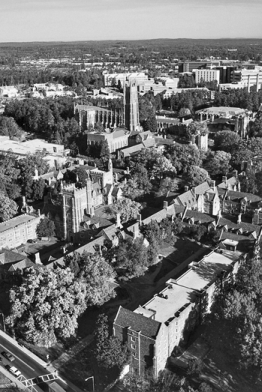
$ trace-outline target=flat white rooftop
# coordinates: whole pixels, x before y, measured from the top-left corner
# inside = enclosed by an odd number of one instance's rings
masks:
[[[198,263],[197,263],[186,272],[182,276],[176,280],[171,279],[165,283],[167,283],[167,287],[144,305],[137,308],[134,312],[142,314],[146,317],[150,317],[148,311],[153,311],[155,314],[154,320],[161,322],[165,322],[172,317],[183,306],[191,302],[194,297],[194,292],[197,290],[202,290],[215,279],[219,272],[225,270],[240,257],[241,253],[236,251],[236,252],[226,250],[222,250],[223,253],[213,252],[206,256]]]
[[[43,151],[45,148],[49,154],[52,149],[53,154],[58,154],[64,151],[64,146],[59,144],[49,143],[41,139],[35,139],[24,142],[21,142],[9,139],[9,138],[4,137],[0,137],[0,151],[4,151],[8,152],[8,150],[10,150],[15,154],[22,155],[26,155],[29,153],[35,153],[38,151]],[[54,149],[55,147],[56,151]]]

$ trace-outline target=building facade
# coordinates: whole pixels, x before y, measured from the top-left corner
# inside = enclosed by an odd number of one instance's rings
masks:
[[[33,239],[37,238],[36,229],[39,223],[41,218],[44,218],[41,215],[37,216],[26,214],[24,214],[13,218],[5,222],[0,223],[0,249],[5,248],[12,249],[26,243],[29,239]]]
[[[150,369],[155,377],[164,369],[168,360],[176,349],[182,342],[186,342],[190,334],[201,322],[203,314],[210,312],[214,292],[217,284],[222,284],[222,277],[232,279],[238,268],[240,261],[243,256],[239,251],[220,250],[212,251],[197,263],[193,262],[187,271],[178,279],[169,279],[166,283],[166,288],[156,295],[145,304],[139,307],[133,312],[120,306],[113,324],[113,332],[122,342],[126,342],[131,352],[131,371],[138,375],[142,375]],[[209,273],[204,272],[209,268]]]
[[[95,212],[95,208],[105,204],[106,205],[110,205],[122,197],[122,191],[114,182],[113,169],[111,160],[109,160],[108,171],[102,171],[96,168],[89,171],[89,176],[86,181],[86,186],[78,189],[74,183],[64,186],[61,181],[61,189],[58,195],[52,196],[51,192],[45,197],[44,204],[44,212],[55,222],[57,236],[60,238],[66,239],[73,242],[74,238],[74,234],[79,232],[86,216],[93,216]]]
[[[207,82],[217,81],[218,85],[220,82],[220,71],[215,69],[196,69],[198,70],[194,70],[195,76],[195,80],[196,84],[200,84],[202,81]]]

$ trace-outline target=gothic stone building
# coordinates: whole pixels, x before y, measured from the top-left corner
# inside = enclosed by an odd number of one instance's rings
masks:
[[[112,163],[110,159],[107,172],[95,168],[89,171],[89,176],[86,181],[86,186],[79,189],[75,184],[71,184],[64,186],[61,182],[61,192],[54,198],[51,193],[45,198],[44,211],[55,222],[57,235],[58,237],[73,241],[74,237],[74,234],[79,232],[81,225],[84,221],[85,214],[93,216],[95,212],[95,208],[105,204],[110,205],[122,197],[122,191],[114,182]]]

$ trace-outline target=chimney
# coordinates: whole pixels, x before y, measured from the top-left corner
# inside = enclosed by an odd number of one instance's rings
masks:
[[[121,220],[121,216],[120,213],[117,213],[116,218],[116,227],[118,228],[122,228]]]
[[[128,166],[126,169],[126,174],[130,174],[130,170]]]
[[[35,264],[39,264],[42,265],[42,262],[41,261],[39,252],[38,251],[35,255]]]
[[[139,225],[138,221],[135,225],[134,223],[133,230],[133,238],[136,239],[138,238],[140,233],[139,229]]]
[[[222,183],[223,181],[226,185],[227,181],[227,176],[222,176]]]
[[[41,214],[40,209],[39,208],[37,211],[39,218]]]
[[[243,214],[239,213],[237,219],[237,224],[240,224],[241,222],[241,215]]]
[[[210,186],[215,192],[216,186],[216,184],[214,180],[211,180],[210,182]]]
[[[142,218],[141,214],[138,214],[137,217],[137,221],[140,226],[142,223]]]
[[[26,197],[24,196],[22,196],[22,207],[26,207],[27,203],[26,202]]]
[[[238,171],[236,170],[233,171],[233,176],[236,178],[238,178]]]
[[[259,224],[259,210],[257,209],[255,209],[254,214],[252,218],[252,224]]]
[[[167,209],[168,207],[168,201],[163,201],[163,209]]]
[[[186,184],[186,186],[184,186],[185,193],[186,192],[190,189],[189,188]]]

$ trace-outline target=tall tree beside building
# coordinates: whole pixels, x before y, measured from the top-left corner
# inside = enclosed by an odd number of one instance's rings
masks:
[[[0,222],[7,221],[17,214],[18,208],[18,206],[15,201],[12,200],[8,197],[2,192],[0,192]]]

